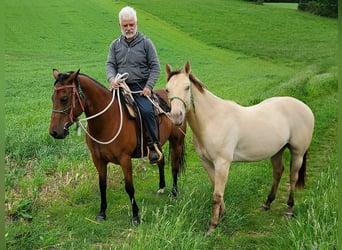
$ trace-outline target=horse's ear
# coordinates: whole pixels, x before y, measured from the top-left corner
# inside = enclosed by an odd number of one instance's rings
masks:
[[[71,74],[69,78],[69,79],[73,81],[73,80],[77,78],[80,71],[80,69],[78,69],[78,70],[72,73]]]
[[[188,75],[189,75],[191,71],[190,62],[188,61],[187,60],[182,70],[182,72]]]
[[[60,72],[56,69],[53,69],[53,75],[56,80],[57,80],[59,73]]]
[[[166,68],[165,66],[166,70],[166,72],[169,77],[172,71],[172,69],[170,65],[168,64],[166,64]]]

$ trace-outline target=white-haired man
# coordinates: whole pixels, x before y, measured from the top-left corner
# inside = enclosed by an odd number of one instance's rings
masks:
[[[128,6],[121,9],[119,13],[119,23],[122,35],[111,43],[106,63],[106,69],[107,79],[113,89],[118,88],[119,84],[115,79],[116,74],[128,73],[129,75],[126,82],[132,91],[141,91],[141,94],[132,94],[139,107],[144,124],[150,137],[148,140],[149,158],[150,163],[157,163],[163,158],[161,145],[157,133],[157,124],[153,109],[152,103],[148,100],[160,74],[160,65],[156,49],[151,40],[138,31],[138,23],[136,11],[132,8]]]

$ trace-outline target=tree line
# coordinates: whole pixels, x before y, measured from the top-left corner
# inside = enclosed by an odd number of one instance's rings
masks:
[[[309,12],[316,15],[334,18],[338,18],[338,0],[246,0],[244,1],[254,2],[258,4],[269,3],[269,2],[278,3],[298,3],[298,10],[303,11]]]

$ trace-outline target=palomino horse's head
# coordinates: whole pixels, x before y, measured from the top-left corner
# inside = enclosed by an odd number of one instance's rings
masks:
[[[184,121],[187,110],[190,106],[191,98],[190,87],[191,89],[191,83],[189,77],[191,71],[189,62],[187,62],[182,69],[178,71],[172,71],[171,66],[167,64],[166,67],[167,78],[168,80],[166,87],[167,94],[171,104],[171,108],[170,115],[172,121],[175,125],[180,126]]]
[[[59,70],[53,69],[53,75],[55,79],[54,87],[54,91],[52,97],[53,106],[51,118],[49,131],[50,135],[57,139],[63,139],[69,134],[68,129],[74,122],[80,114],[84,111],[83,96],[78,78],[79,70],[75,72],[67,73],[59,73]]]
[[[174,125],[180,126],[185,120],[186,114],[190,109],[195,109],[194,105],[194,101],[192,89],[194,85],[200,92],[204,93],[204,87],[203,83],[194,76],[191,72],[190,63],[187,61],[181,70],[176,71],[172,71],[171,66],[167,64],[166,66],[166,70],[168,82],[167,81],[166,89],[171,105],[171,110],[169,115]]]

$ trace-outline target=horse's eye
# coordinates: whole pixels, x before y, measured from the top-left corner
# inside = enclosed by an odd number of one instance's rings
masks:
[[[169,94],[169,90],[168,89],[165,90],[167,94],[168,92]]]
[[[69,97],[65,96],[61,98],[61,102],[62,104],[66,104],[68,100],[68,98]]]
[[[186,87],[185,90],[188,91],[190,89],[190,85]]]

